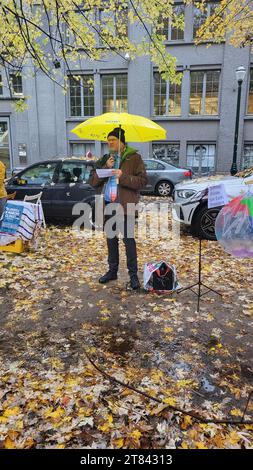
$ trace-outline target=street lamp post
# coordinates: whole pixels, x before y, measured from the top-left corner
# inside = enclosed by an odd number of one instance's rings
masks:
[[[237,105],[235,130],[234,141],[233,160],[230,172],[232,176],[237,173],[237,158],[238,138],[239,122],[240,114],[241,92],[242,83],[245,77],[246,73],[246,69],[242,66],[241,66],[237,68],[236,72],[236,76],[238,84]]]

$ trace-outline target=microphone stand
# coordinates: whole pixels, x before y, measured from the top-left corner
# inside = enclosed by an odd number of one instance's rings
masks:
[[[198,263],[198,282],[181,289],[176,292],[179,294],[187,290],[191,290],[198,297],[197,306],[197,312],[199,312],[200,301],[202,296],[205,295],[210,291],[222,297],[222,294],[221,294],[217,291],[211,288],[202,282],[202,243],[201,245],[202,239],[203,238],[199,237],[199,244]],[[207,289],[204,293],[200,291],[203,286],[206,290]],[[197,292],[192,289],[197,286],[198,287]]]

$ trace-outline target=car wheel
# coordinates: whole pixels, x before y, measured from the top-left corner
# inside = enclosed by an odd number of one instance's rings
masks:
[[[155,192],[157,196],[167,197],[172,195],[174,187],[173,186],[169,181],[162,181],[158,183],[156,187]]]
[[[192,224],[192,228],[195,235],[202,238],[209,240],[216,240],[215,229],[215,221],[218,214],[221,208],[211,208],[209,209],[205,206],[198,211],[195,216]]]

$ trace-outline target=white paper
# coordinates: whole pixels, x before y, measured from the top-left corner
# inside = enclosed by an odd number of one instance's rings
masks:
[[[226,193],[224,184],[220,184],[218,185],[209,187],[208,192],[208,208],[210,208],[222,206],[226,205],[229,201],[228,197]]]
[[[113,169],[97,169],[96,172],[99,178],[103,178],[113,176]]]

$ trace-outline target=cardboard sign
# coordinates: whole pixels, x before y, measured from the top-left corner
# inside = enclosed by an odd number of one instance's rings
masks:
[[[212,208],[226,205],[229,201],[228,197],[226,193],[224,184],[221,183],[221,184],[214,186],[209,187],[208,190],[208,208]]]

